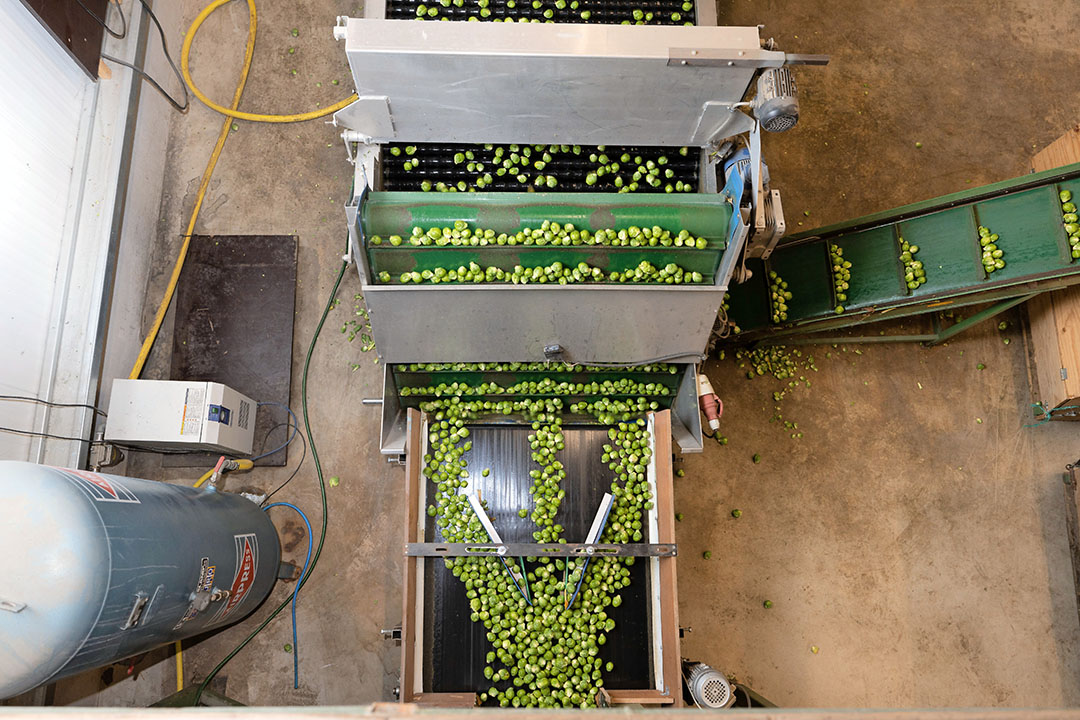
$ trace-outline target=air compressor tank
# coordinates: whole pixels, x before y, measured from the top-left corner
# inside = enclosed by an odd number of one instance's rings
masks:
[[[237,622],[257,607],[273,589],[280,561],[280,544],[274,526],[256,504],[238,495],[144,480],[10,461],[0,461],[0,640],[0,698],[6,698],[59,678],[138,654],[160,645]]]

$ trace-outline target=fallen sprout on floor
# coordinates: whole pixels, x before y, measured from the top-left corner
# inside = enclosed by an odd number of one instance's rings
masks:
[[[817,367],[813,355],[804,355],[799,349],[789,349],[784,346],[771,346],[747,350],[741,349],[736,351],[735,359],[740,369],[745,370],[747,379],[752,380],[759,377],[770,376],[777,380],[787,381],[785,386],[772,393],[774,404],[774,415],[770,418],[770,422],[783,422],[792,439],[802,438],[802,432],[798,430],[797,423],[782,418],[781,403],[788,393],[800,385],[810,387],[812,383],[804,373],[810,371],[817,372]]]
[[[343,322],[340,333],[347,335],[347,339],[351,344],[358,336],[361,341],[360,352],[365,353],[376,349],[368,310],[365,305],[363,295],[358,293],[354,295],[353,316]],[[351,368],[354,372],[360,367],[359,363],[351,363]],[[336,299],[333,306],[336,308],[340,303],[340,299]],[[378,363],[378,357],[373,357],[373,362]]]

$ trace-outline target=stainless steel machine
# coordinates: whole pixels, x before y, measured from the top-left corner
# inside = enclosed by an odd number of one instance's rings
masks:
[[[698,396],[715,397],[711,388],[699,390],[697,366],[723,313],[729,282],[748,279],[747,258],[767,258],[785,229],[779,191],[770,188],[761,153],[761,133],[794,127],[800,113],[791,65],[825,63],[827,58],[782,53],[754,27],[717,27],[712,2],[656,0],[634,9],[608,0],[435,0],[384,0],[366,4],[364,18],[339,18],[334,37],[343,40],[359,99],[334,115],[355,168],[354,194],[346,209],[351,255],[358,271],[379,357],[385,362],[380,449],[406,465],[406,566],[403,583],[401,700],[442,704],[682,704],[672,490],[671,440],[685,453],[703,450]],[[502,690],[488,680],[508,681],[515,660],[504,652],[493,668],[499,618],[485,618],[459,581],[447,569],[478,554],[498,555],[516,583],[532,571],[519,561],[607,554],[640,556],[616,615],[620,628],[598,656],[608,661],[606,679],[597,664],[589,692],[559,676],[552,696],[537,667]],[[636,454],[630,476],[642,482],[639,529],[626,545],[597,544],[603,513],[588,527],[607,483],[618,496],[619,462],[609,462],[610,444],[629,420],[646,430],[652,460],[646,469]],[[570,468],[558,494],[571,507],[558,516],[574,546],[529,541],[544,534],[525,521],[540,470],[530,465],[528,448],[555,413],[563,423],[558,467]],[[485,499],[498,532],[487,547],[447,542],[439,530],[447,502],[444,455],[458,478],[459,461],[487,467],[481,476],[464,472],[471,492]],[[471,439],[450,450],[439,438],[457,403],[468,403],[469,424],[453,431]],[[519,411],[531,402],[547,404],[538,421]]]
[[[717,319],[730,281],[747,279],[746,259],[767,257],[785,230],[779,191],[767,187],[761,156],[761,130],[786,130],[798,120],[798,102],[790,65],[826,63],[826,57],[782,53],[754,27],[716,27],[713,5],[699,1],[687,15],[695,26],[553,23],[535,22],[541,11],[523,2],[524,10],[499,10],[505,22],[409,22],[387,18],[413,17],[414,2],[368,3],[365,18],[339,18],[334,36],[343,41],[360,99],[334,115],[355,167],[354,195],[346,209],[351,248],[371,316],[376,349],[386,365],[381,446],[384,453],[399,457],[404,451],[404,410],[395,380],[395,367],[414,363],[563,362],[585,365],[679,363],[680,388],[672,400],[674,438],[685,453],[702,450],[695,371]],[[701,285],[625,285],[404,284],[380,279],[380,262],[396,252],[397,268],[414,266],[429,249],[371,247],[365,238],[407,232],[415,224],[441,224],[461,220],[510,232],[542,218],[583,223],[593,229],[659,222],[708,236],[716,254]],[[470,187],[468,194],[438,193],[403,181],[396,152],[415,150],[416,178],[450,161],[437,153],[450,147],[491,147],[495,143],[545,146],[653,147],[689,150],[691,193],[638,194],[582,192],[592,188],[560,178],[556,189],[528,187],[528,195]],[[443,3],[453,20],[480,19],[466,7]],[[723,160],[734,153],[738,144],[746,149],[732,172],[722,172]],[[502,253],[511,266],[521,258]]]

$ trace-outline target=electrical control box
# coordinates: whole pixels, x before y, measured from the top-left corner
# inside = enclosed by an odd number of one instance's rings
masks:
[[[252,450],[257,405],[255,401],[220,383],[208,382],[117,379],[113,383],[105,435],[106,441],[152,449],[182,449],[248,456]]]

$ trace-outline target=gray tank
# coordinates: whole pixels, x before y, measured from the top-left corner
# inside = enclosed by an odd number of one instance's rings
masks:
[[[280,546],[275,528],[258,506],[242,497],[217,491],[12,461],[0,461],[0,591],[0,698],[10,697],[49,681],[141,653],[161,645],[236,622],[254,610],[268,595],[274,584],[280,560]]]

